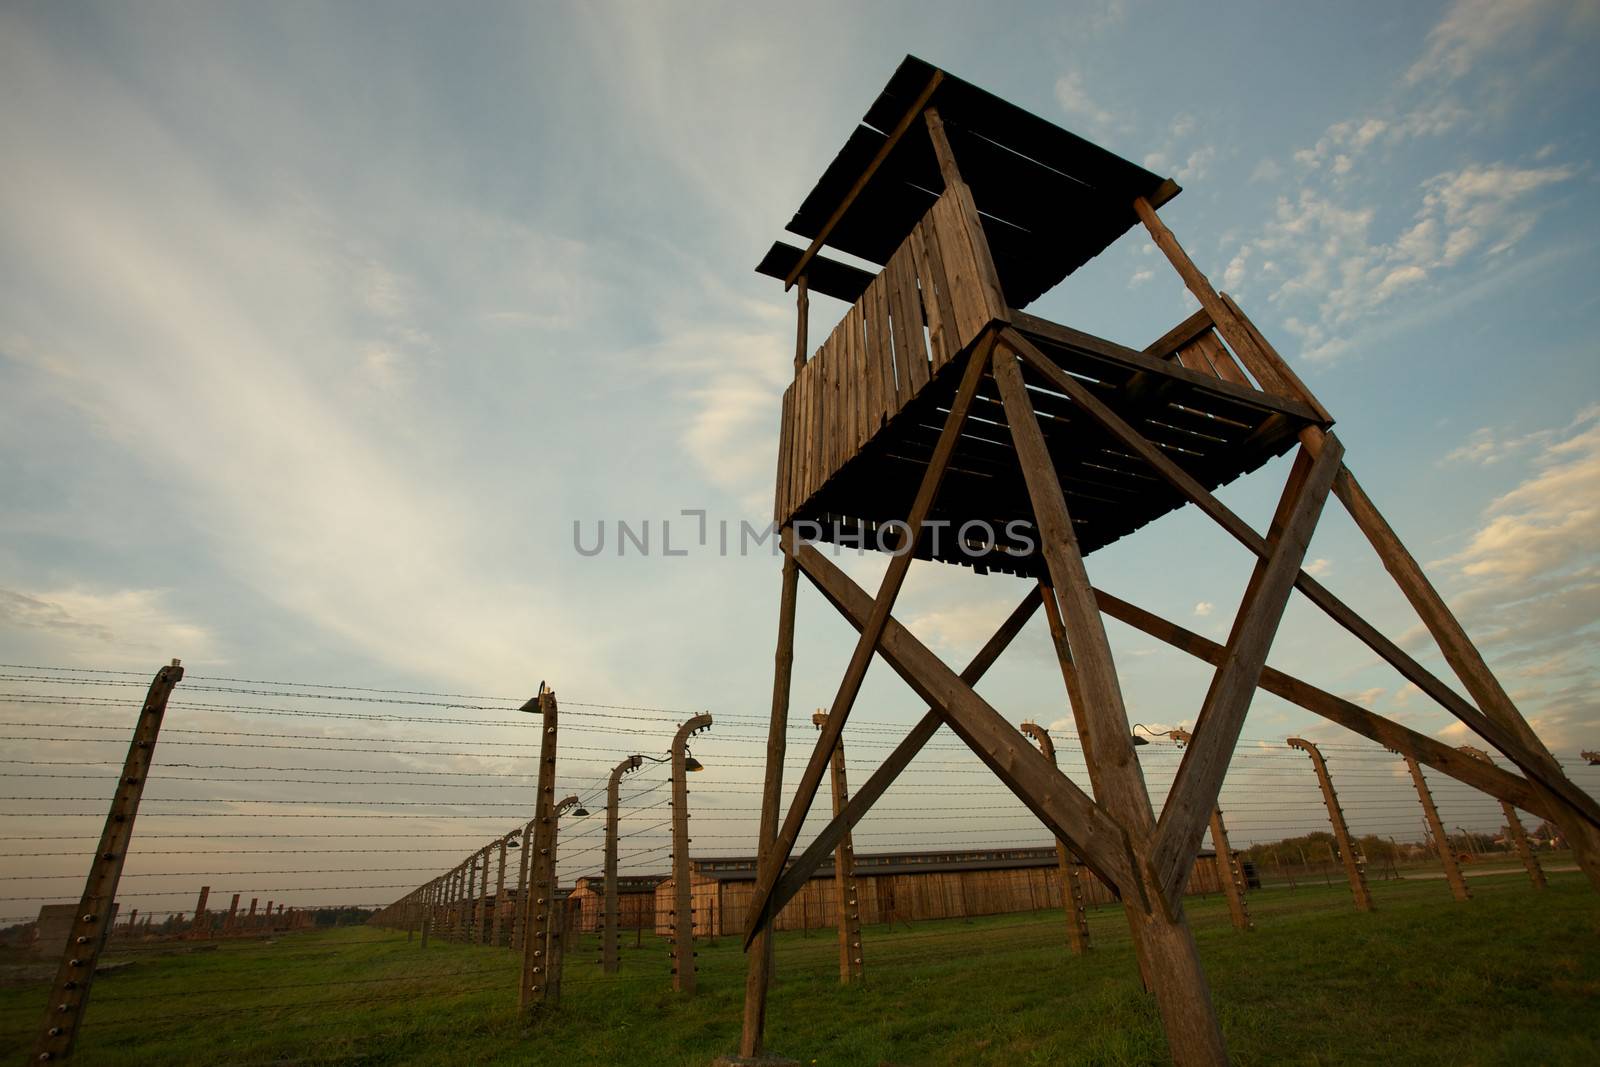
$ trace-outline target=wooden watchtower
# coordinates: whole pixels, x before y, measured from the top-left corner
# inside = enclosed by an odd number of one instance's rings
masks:
[[[948,726],[1123,900],[1146,985],[1156,996],[1176,1062],[1215,1064],[1228,1056],[1180,900],[1254,692],[1259,687],[1562,826],[1591,881],[1600,889],[1600,806],[1570,782],[1510,701],[1459,624],[1350,473],[1328,413],[1235,302],[1212,287],[1156,213],[1179,186],[918,59],[906,58],[788,225],[807,245],[774,244],[757,269],[799,290],[795,377],[784,397],[774,506],[785,557],[755,899],[746,925],[749,963],[741,1054],[728,1062],[760,1061],[771,956],[769,921],[940,727]],[[1256,559],[1226,645],[1219,645],[1092,586],[1083,559],[1185,504],[1201,508]],[[1296,589],[1512,761],[1522,775],[1492,767],[1264,664],[1291,591]],[[1141,223],[1202,307],[1143,348],[1132,348],[1027,314],[1023,308]],[[1216,666],[1159,822],[1139,770],[1102,615],[1110,615]],[[1330,492],[1349,510],[1431,632],[1468,695],[1459,695],[1302,570],[1303,555]],[[912,559],[938,560],[1032,578],[1036,585],[965,670],[948,667],[890,614]],[[1041,606],[1056,649],[1088,767],[1088,791],[1064,775],[972,687]],[[927,701],[930,710],[822,834],[794,859],[797,837],[875,654]],[[861,635],[781,826],[782,777],[798,577],[801,572]],[[1270,528],[1258,533],[1214,496],[1212,491],[1291,450],[1297,451]],[[876,596],[857,585],[808,540],[862,542],[894,553]],[[851,307],[813,352],[808,334],[808,292],[844,299]],[[821,254],[827,247],[879,266],[875,274]]]

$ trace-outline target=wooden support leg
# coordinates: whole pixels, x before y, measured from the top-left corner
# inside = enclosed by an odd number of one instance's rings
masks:
[[[1222,663],[1217,667],[1162,813],[1155,843],[1154,861],[1168,903],[1180,896],[1207,822],[1213,809],[1271,646],[1342,455],[1338,441],[1330,436],[1321,454],[1314,459],[1303,448],[1296,458],[1268,534],[1268,553],[1258,559],[1231,630]]]
[[[903,543],[885,571],[868,625],[862,630],[812,754],[801,776],[773,849],[771,862],[759,865],[756,891],[746,926],[748,938],[763,922],[762,909],[790,856],[819,787],[833,748],[837,744],[914,556],[922,528],[935,499],[989,361],[992,341],[981,341],[969,355],[958,390],[908,516]]]
[[[1565,783],[1564,771],[1509,698],[1454,615],[1354,477],[1346,469],[1335,483],[1334,491],[1380,557],[1384,565],[1436,641],[1446,659],[1484,715],[1513,736],[1523,751],[1504,753],[1521,765],[1530,758],[1545,775]],[[1595,889],[1600,890],[1600,830],[1554,791],[1535,780],[1535,789],[1550,796],[1554,823],[1561,828],[1571,844],[1575,858]]]
[[[792,553],[786,549],[784,558],[777,643],[758,849],[758,867],[769,861],[776,844],[778,816],[782,797],[782,783],[793,661],[794,626],[798,580],[798,566]],[[772,930],[764,928],[747,947],[747,970],[742,1030],[739,1056],[745,1060],[763,1056],[764,1021],[773,962]],[[724,1058],[724,1062],[738,1062],[731,1058]]]
[[[1137,943],[1141,941],[1174,1061],[1180,1064],[1225,1064],[1229,1059],[1203,970],[1180,901],[1163,900],[1160,883],[1152,869],[1150,847],[1155,825],[1147,789],[1132,746],[1129,724],[1109,644],[1074,533],[1061,484],[1025,388],[1016,353],[1002,349],[992,363],[995,378],[1039,528],[1040,539],[1071,652],[1076,685],[1068,688],[1085,746],[1095,797],[1126,831],[1139,862],[1136,872],[1148,902],[1141,907],[1124,887],[1124,908],[1139,908]]]
[[[844,809],[819,833],[810,846],[787,868],[775,887],[768,914],[777,914],[803,886],[817,868],[937,732],[945,720],[940,711],[930,708],[884,762],[848,801]],[[960,675],[960,681],[970,687],[978,682],[1037,610],[1041,602],[1038,596],[1031,594],[1021,602]]]

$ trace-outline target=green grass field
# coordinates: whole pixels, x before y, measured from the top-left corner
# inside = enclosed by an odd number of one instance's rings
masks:
[[[701,994],[686,1002],[669,993],[666,945],[647,935],[640,949],[627,937],[621,975],[602,977],[593,935],[570,951],[561,1011],[527,1032],[514,1011],[516,962],[509,951],[434,942],[425,952],[402,933],[354,928],[288,936],[271,943],[223,943],[216,950],[142,958],[99,977],[78,1056],[83,1064],[599,1064],[701,1067],[736,1044],[742,999],[743,957],[734,939],[700,947]],[[1250,896],[1256,931],[1235,934],[1220,898],[1192,901],[1189,909],[1233,1056],[1239,1064],[1307,1063],[1600,1064],[1600,906],[1579,875],[1555,874],[1548,892],[1536,893],[1517,875],[1473,877],[1474,901],[1455,905],[1441,880],[1375,882],[1376,914],[1357,914],[1342,886],[1265,889]],[[1060,917],[1045,913],[865,930],[868,985],[850,990],[837,985],[836,942],[831,931],[782,935],[769,1017],[768,1047],[816,1065],[1159,1063],[1167,1054],[1152,1001],[1138,990],[1125,920],[1106,907],[1090,917],[1097,948],[1084,959],[1066,954]],[[0,1046],[20,1056],[31,1044],[46,987],[34,982],[0,989]]]

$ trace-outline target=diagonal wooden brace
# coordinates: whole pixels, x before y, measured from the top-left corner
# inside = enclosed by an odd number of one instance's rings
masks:
[[[1135,873],[1131,847],[1125,829],[1052,764],[1021,733],[902,625],[890,618],[884,630],[878,653],[979,757],[1055,835],[1065,840],[1094,872],[1144,908],[1149,907]],[[813,546],[803,545],[796,552],[802,570],[818,589],[854,626],[863,627],[869,617],[872,602],[865,591]]]
[[[1163,895],[1171,907],[1182,892],[1217,799],[1263,667],[1341,459],[1343,448],[1331,434],[1315,460],[1303,449],[1298,455],[1269,532],[1270,555],[1258,560],[1232,628],[1222,662],[1218,665],[1159,820],[1151,860]]]
[[[780,911],[834,850],[842,839],[860,820],[943,725],[944,719],[940,712],[929,709],[883,763],[851,797],[846,805],[784,872],[776,884],[768,901],[758,902],[764,924]],[[959,676],[966,685],[975,685],[1037,610],[1042,601],[1037,593],[1029,593]]]
[[[1481,763],[1439,741],[1387,719],[1342,698],[1268,666],[1261,673],[1260,688],[1428,766],[1455,779],[1541,817],[1548,817],[1548,806],[1528,781],[1490,764]],[[1101,590],[1094,591],[1102,612],[1144,633],[1213,665],[1222,664],[1225,652],[1224,646]]]
[[[1491,720],[1302,570],[1295,578],[1295,586],[1330,617],[1397,669],[1402,675],[1518,765],[1532,780],[1551,790],[1593,826],[1600,826],[1600,804],[1527,750],[1510,731]],[[1053,388],[1067,395],[1112,436],[1146,462],[1161,476],[1250,551],[1264,558],[1270,551],[1265,539],[1073,377],[1065,373],[1023,335],[1009,327],[1002,330],[1002,338]]]
[[[747,940],[759,926],[758,902],[766,900],[789,859],[872,660],[874,652],[914,556],[924,522],[932,506],[989,361],[994,339],[991,335],[979,341],[969,356],[955,397],[906,522],[905,539],[889,565],[828,714],[772,849],[761,860],[751,911],[746,920]],[[792,551],[792,530],[785,529],[785,549]]]

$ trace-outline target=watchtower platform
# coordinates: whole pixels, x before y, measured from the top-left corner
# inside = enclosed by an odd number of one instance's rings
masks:
[[[788,230],[812,241],[810,250],[775,242],[757,270],[852,304],[802,366],[785,394],[774,510],[779,526],[814,521],[823,539],[878,544],[880,526],[904,520],[955,394],[961,360],[1000,324],[1010,324],[1063,372],[1080,381],[1206,488],[1216,489],[1292,448],[1302,427],[1331,422],[1300,396],[1273,391],[1251,377],[1202,309],[1139,351],[1021,310],[1139,223],[1135,199],[1158,206],[1179,193],[1177,185],[918,59],[908,56],[789,223]],[[1035,524],[992,375],[987,373],[957,443],[930,519],[948,523],[949,535],[920,540],[915,555],[1016,574],[1036,573],[1038,549],[1005,534],[1015,521]],[[1080,411],[1042,372],[1024,370],[1030,398],[1059,473],[1084,555],[1112,542],[1185,503],[1186,499]],[[904,135],[900,120],[936,79],[923,104],[939,114],[959,181],[949,184],[930,137]],[[880,267],[876,274],[819,253],[819,243]],[[986,524],[960,539],[962,525],[977,520]]]

